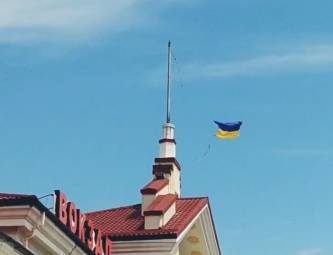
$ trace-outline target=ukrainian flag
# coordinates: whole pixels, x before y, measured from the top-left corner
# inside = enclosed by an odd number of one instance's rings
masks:
[[[216,130],[215,136],[222,139],[231,139],[235,138],[239,136],[239,131],[240,127],[242,124],[242,122],[236,122],[228,123],[226,122],[222,123],[217,121],[213,121],[217,124],[218,128],[217,132]]]

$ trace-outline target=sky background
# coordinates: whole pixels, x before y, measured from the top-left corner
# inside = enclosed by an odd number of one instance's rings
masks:
[[[331,0],[171,0],[167,1],[145,0],[46,0],[0,0],[0,152],[1,192],[7,192],[46,195],[59,188],[80,208],[87,211],[140,203],[140,189],[150,181],[153,160],[158,154],[158,141],[161,137],[165,114],[167,41],[171,39],[173,52],[172,77],[171,121],[176,125],[177,157],[182,166],[182,196],[209,196],[221,248],[223,255],[333,255],[333,146],[332,142],[333,118],[333,24]],[[239,138],[229,141],[220,140],[213,137],[216,127],[213,121],[243,121]],[[207,149],[210,144],[210,149],[206,156],[197,162]]]

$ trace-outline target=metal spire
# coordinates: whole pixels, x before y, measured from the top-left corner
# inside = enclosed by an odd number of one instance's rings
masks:
[[[167,120],[166,118],[167,123],[170,123],[170,80],[171,62],[171,43],[169,39],[168,44],[168,56],[167,73]]]

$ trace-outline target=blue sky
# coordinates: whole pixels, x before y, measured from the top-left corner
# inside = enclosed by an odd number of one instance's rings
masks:
[[[332,1],[277,0],[174,0],[162,2],[147,0],[54,1],[34,0],[24,2],[17,0],[0,0],[0,167],[2,175],[1,191],[45,195],[59,188],[83,210],[90,211],[140,202],[140,189],[150,180],[153,160],[158,154],[158,140],[161,136],[161,127],[165,120],[165,97],[167,40],[172,40],[172,49],[177,61],[172,62],[172,85],[171,120],[176,125],[177,157],[182,166],[182,196],[209,196],[222,251],[226,255],[333,255],[333,205],[332,201],[333,158],[332,131],[333,60]],[[230,141],[218,140],[213,137],[216,127],[212,120],[227,121],[243,121],[240,138]],[[197,164],[210,143],[211,148],[208,154]]]

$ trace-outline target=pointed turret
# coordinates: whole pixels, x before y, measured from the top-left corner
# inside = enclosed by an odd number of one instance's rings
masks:
[[[175,213],[176,211],[176,201],[180,196],[180,172],[181,168],[180,165],[176,159],[176,142],[174,138],[174,125],[170,123],[170,76],[171,44],[169,40],[168,45],[168,58],[167,81],[167,113],[166,124],[163,125],[162,130],[162,137],[159,141],[159,155],[154,161],[152,173],[153,173],[153,180],[143,188],[141,189],[142,199],[142,215],[145,216],[145,229],[156,229],[164,226]]]

